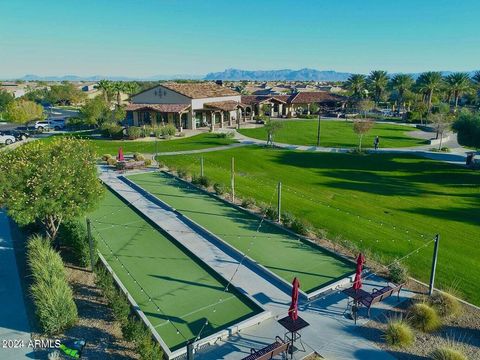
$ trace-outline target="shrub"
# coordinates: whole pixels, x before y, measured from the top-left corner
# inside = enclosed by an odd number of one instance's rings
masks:
[[[60,243],[69,247],[73,250],[71,253],[75,263],[80,266],[86,267],[91,264],[89,241],[87,232],[85,226],[78,221],[76,221],[63,223],[60,227],[59,232],[59,239]],[[97,244],[96,238],[92,236],[94,263],[96,263],[98,259],[97,250],[96,252]]]
[[[109,302],[113,312],[115,318],[122,324],[126,323],[131,312],[130,305],[127,299],[123,293],[119,290],[115,289],[110,295]]]
[[[152,164],[152,160],[150,159],[145,159],[144,162],[145,166],[151,166]]]
[[[271,220],[275,220],[274,221],[278,219],[278,212],[276,208],[270,205],[268,205],[262,204],[261,208],[264,215],[266,217]]]
[[[163,137],[168,138],[174,136],[176,132],[176,127],[170,124],[168,124],[166,125],[161,127],[160,129],[160,133]]]
[[[112,157],[107,160],[107,164],[110,166],[116,166],[117,164],[117,159],[116,159]]]
[[[142,137],[143,133],[143,130],[139,127],[133,126],[131,126],[127,128],[127,135],[130,140],[134,140],[139,138]]]
[[[139,321],[132,317],[129,317],[125,324],[122,325],[122,333],[125,340],[129,341],[133,341],[141,336],[141,335],[143,331],[143,324]]]
[[[144,161],[145,159],[145,158],[142,154],[138,153],[135,153],[133,156],[134,160],[137,161]]]
[[[281,216],[282,223],[287,227],[291,227],[292,222],[296,219],[295,218],[293,214],[286,212],[287,213],[283,213]]]
[[[395,260],[389,267],[389,277],[392,282],[396,284],[398,284],[405,283],[408,279],[409,276],[407,268],[397,260]]]
[[[107,160],[112,158],[112,155],[110,154],[106,154],[102,155],[102,160],[105,161],[109,161]]]
[[[298,119],[299,118],[308,119],[317,119],[318,117],[318,115],[312,114],[297,114]]]
[[[453,317],[459,314],[462,308],[460,303],[453,295],[446,293],[436,291],[431,297],[429,301],[431,305],[437,312],[441,317]]]
[[[225,185],[220,183],[215,183],[213,186],[215,193],[219,195],[223,195],[227,190]]]
[[[309,234],[311,230],[311,226],[306,220],[302,219],[294,218],[290,225],[291,230],[292,230],[297,233],[303,235],[307,235]]]
[[[256,203],[254,198],[248,197],[243,199],[242,198],[241,206],[245,208],[252,208]]]
[[[205,188],[207,188],[209,187],[211,183],[209,178],[205,176],[198,176],[194,175],[192,179],[192,183],[196,185],[201,186]]]
[[[467,358],[461,351],[449,346],[442,346],[433,351],[431,355],[432,360],[467,360]]]
[[[183,178],[181,179],[186,179],[188,176],[188,171],[186,169],[182,168],[181,168],[177,170],[177,173],[178,177]]]
[[[32,273],[33,283],[31,287],[31,291],[35,306],[35,310],[38,317],[39,323],[43,331],[48,334],[56,334],[61,332],[72,326],[77,321],[78,315],[76,306],[73,297],[73,293],[68,283],[61,257],[50,245],[50,241],[39,236],[33,236],[29,241],[27,248],[27,259]]]
[[[387,327],[385,331],[384,337],[387,344],[397,347],[405,347],[409,346],[413,343],[414,339],[414,334],[410,326],[405,322],[400,319],[393,319],[388,322]]]
[[[115,139],[119,139],[123,138],[123,127],[114,123],[103,123],[100,129],[103,136]]]
[[[418,303],[410,306],[409,314],[410,322],[414,328],[418,329],[425,332],[432,332],[438,329],[441,325],[441,323],[437,313],[436,313],[435,309],[424,303]]]
[[[180,137],[185,137],[186,135],[186,133],[184,132],[180,132],[175,136]]]
[[[221,132],[217,134],[217,136],[218,138],[231,139],[235,136],[234,132]]]

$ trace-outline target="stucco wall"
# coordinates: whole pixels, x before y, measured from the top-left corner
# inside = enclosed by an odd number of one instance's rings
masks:
[[[155,104],[190,104],[191,99],[187,97],[165,88],[160,85],[159,86],[144,92],[132,97],[132,103]]]

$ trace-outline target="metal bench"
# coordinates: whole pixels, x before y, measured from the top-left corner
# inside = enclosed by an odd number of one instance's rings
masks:
[[[290,343],[283,341],[280,337],[276,336],[275,342],[259,350],[251,349],[251,354],[241,360],[266,360],[273,359],[277,355],[284,353],[287,353],[288,349],[289,349]]]
[[[358,300],[361,305],[365,306],[368,310],[368,317],[370,317],[370,310],[373,305],[382,301],[393,295],[397,291],[397,300],[399,300],[399,294],[401,290],[405,284],[403,282],[402,284],[396,285],[392,284],[393,286],[389,285],[380,289],[373,289],[371,293],[366,296],[362,297]]]

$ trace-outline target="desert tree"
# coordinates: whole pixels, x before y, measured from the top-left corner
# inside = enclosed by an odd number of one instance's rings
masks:
[[[361,153],[362,149],[362,142],[364,135],[368,133],[373,127],[375,123],[373,121],[367,120],[354,120],[353,123],[353,129],[355,133],[359,136],[359,150]]]

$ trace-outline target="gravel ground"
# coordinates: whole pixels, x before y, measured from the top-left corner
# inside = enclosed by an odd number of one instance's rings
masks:
[[[480,360],[480,310],[464,305],[462,314],[456,318],[444,320],[443,326],[437,331],[429,335],[415,330],[415,343],[408,348],[402,349],[396,349],[388,346],[383,339],[383,335],[388,319],[397,316],[405,316],[406,310],[411,302],[403,302],[397,307],[389,311],[387,315],[374,319],[359,329],[365,337],[374,342],[380,347],[386,350],[395,357],[400,360],[422,360],[430,359],[429,356],[433,350],[439,346],[447,344],[454,344],[471,360]],[[426,290],[418,285],[418,290],[423,292]],[[416,286],[412,284],[409,284],[409,288]]]

